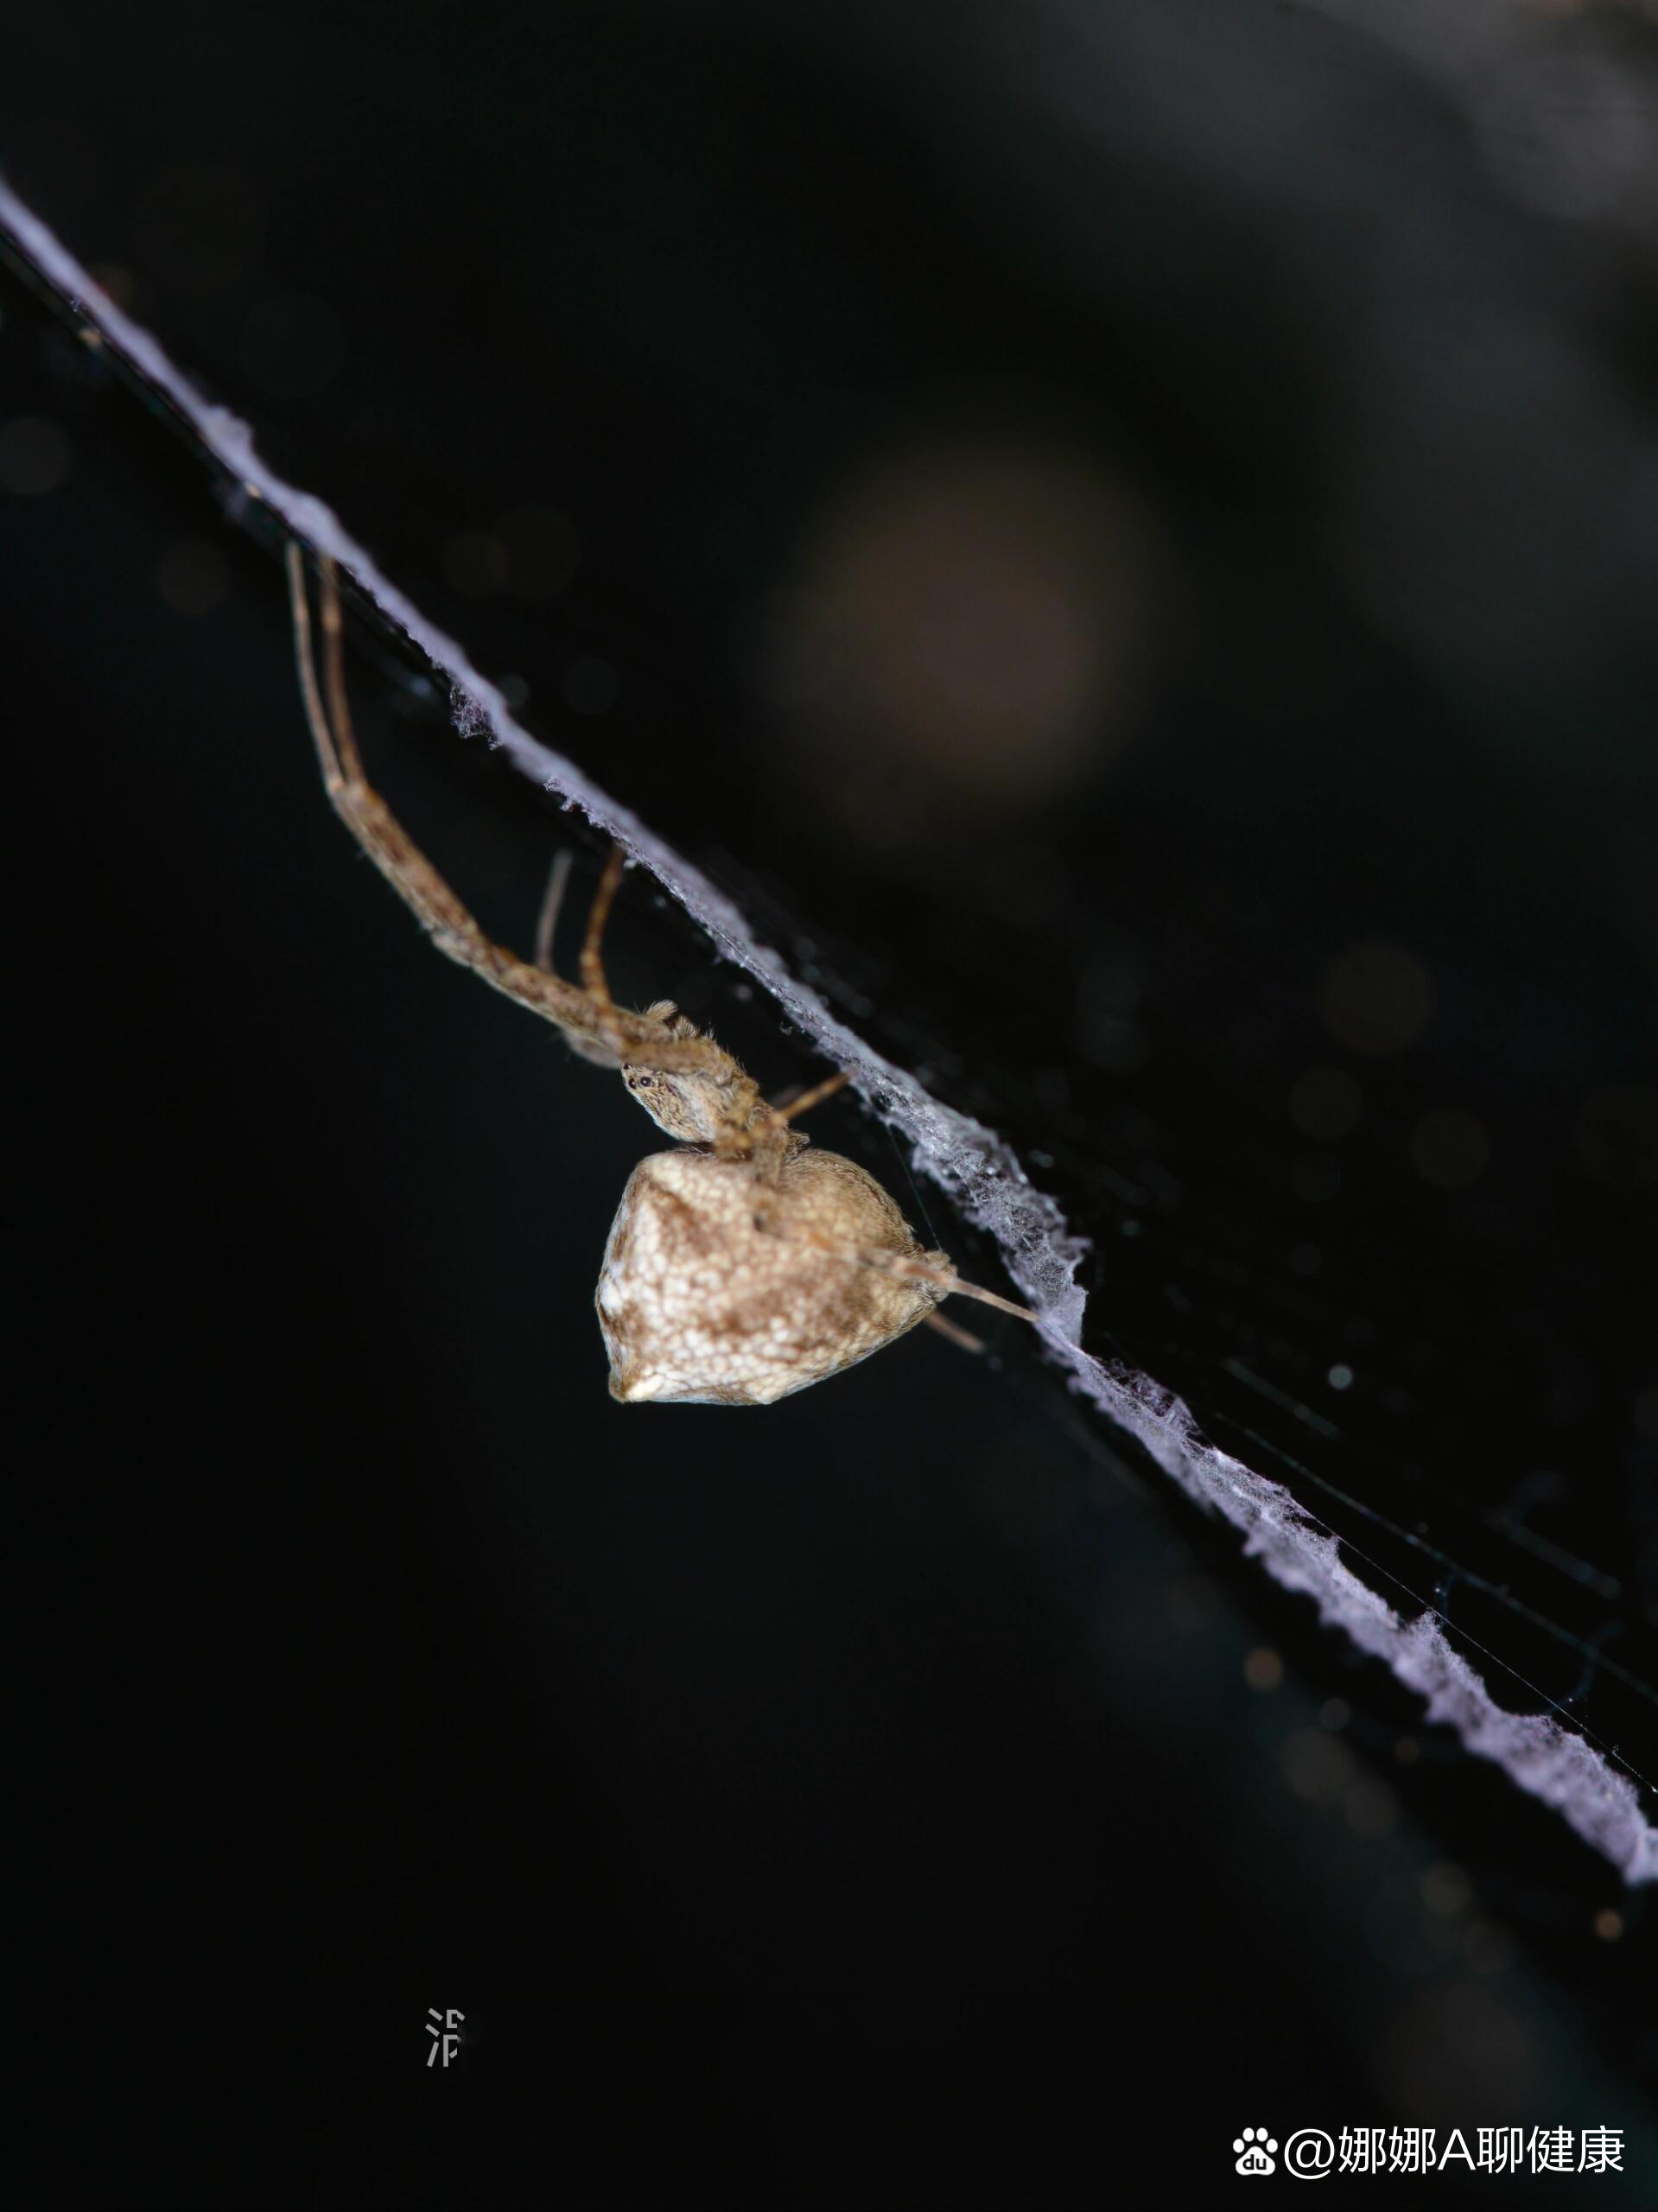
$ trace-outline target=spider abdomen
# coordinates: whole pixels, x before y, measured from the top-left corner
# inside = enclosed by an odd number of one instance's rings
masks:
[[[936,1283],[886,1274],[825,1252],[822,1240],[948,1270],[945,1255],[924,1250],[890,1196],[854,1161],[813,1148],[786,1161],[776,1180],[762,1183],[751,1162],[684,1150],[645,1159],[630,1178],[608,1239],[595,1300],[610,1361],[610,1393],[621,1401],[768,1404],[866,1358],[924,1318],[944,1294]]]

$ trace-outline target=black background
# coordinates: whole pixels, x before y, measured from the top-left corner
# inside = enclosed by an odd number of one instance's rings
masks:
[[[525,721],[694,858],[883,1046],[1008,1135],[1090,1239],[1089,1341],[1179,1388],[1208,1431],[1328,1519],[1392,1603],[1439,1605],[1505,1703],[1553,1700],[1653,1773],[1651,1225],[1654,239],[1617,207],[1540,206],[1450,99],[1387,52],[1299,10],[1122,7],[768,15],[734,9],[164,10],[33,26],[0,86],[8,177],[491,674],[520,680]],[[978,1363],[924,1335],[765,1414],[611,1405],[590,1293],[609,1215],[648,1130],[613,1082],[424,949],[323,804],[295,699],[272,534],[14,270],[0,340],[8,729],[21,768],[17,1082],[38,1116],[16,1169],[20,1294],[42,1335],[22,1382],[23,1493],[41,1509],[20,1799],[36,1873],[18,1896],[53,2104],[27,2193],[61,2202],[1044,2204],[1217,2202],[1242,2125],[1622,2125],[1635,2171],[1605,2202],[1651,2202],[1653,2036],[1642,1897],[1281,1596],[1069,1398],[1012,1323]],[[527,940],[549,851],[574,841],[580,894],[599,849],[499,760],[457,742],[415,655],[362,624],[352,676],[371,758],[437,861],[500,935]],[[945,489],[945,526],[898,543],[963,595],[954,753],[842,640],[854,676],[823,678],[797,616],[849,561],[844,518],[929,511],[915,486]],[[1045,621],[971,533],[983,509],[1093,582],[1125,646],[1045,778],[998,747],[974,682],[1023,730]],[[821,1071],[635,874],[611,943],[621,995],[673,995],[778,1086]],[[569,519],[569,578],[534,598],[459,547],[530,500]],[[1431,979],[1431,1014],[1385,1053],[1331,978],[1377,942]],[[883,1176],[980,1281],[995,1264],[845,1099],[816,1128]],[[1515,2200],[1591,2183],[1325,2182],[1341,2201]],[[1423,1171],[1425,1115],[1474,1118],[1490,1159],[1454,1188]],[[1359,1085],[1351,1135],[1308,1134],[1311,1069]],[[1652,81],[1648,34],[1619,12],[1590,24],[1634,86]],[[423,2068],[429,2006],[467,2013],[460,2065]]]

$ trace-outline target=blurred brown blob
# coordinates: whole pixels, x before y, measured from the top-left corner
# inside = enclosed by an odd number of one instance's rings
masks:
[[[798,588],[778,594],[769,607],[762,671],[773,706],[795,736],[794,766],[864,843],[900,845],[946,816],[962,823],[1037,812],[1088,779],[1119,741],[1152,603],[1146,530],[1126,493],[1096,462],[1078,454],[963,446],[906,456],[867,471],[819,520],[801,556]]]
[[[580,548],[575,528],[567,515],[550,506],[534,503],[519,505],[503,516],[492,528],[464,530],[447,539],[441,557],[446,579],[463,596],[480,600],[504,593],[530,601],[549,600],[564,588],[576,568]]]
[[[1420,1041],[1431,1017],[1435,1000],[1432,979],[1422,962],[1404,948],[1378,941],[1357,944],[1329,963],[1322,980],[1318,1002],[1325,1027],[1335,1040],[1355,1052],[1382,1058],[1409,1050]]]
[[[490,531],[467,530],[453,534],[443,544],[441,558],[445,578],[456,592],[470,600],[488,598],[504,587],[509,574],[509,555],[499,537]]]
[[[1304,1728],[1293,1734],[1284,1745],[1281,1758],[1285,1778],[1294,1793],[1310,1804],[1321,1805],[1337,1803],[1357,1777],[1357,1768],[1349,1748],[1332,1736],[1316,1729]]]
[[[1309,1137],[1323,1142],[1337,1140],[1350,1133],[1363,1116],[1363,1094],[1357,1082],[1344,1070],[1317,1066],[1304,1071],[1295,1081],[1290,1093],[1290,1112],[1298,1128]]]
[[[1490,1140],[1483,1122],[1460,1108],[1446,1107],[1432,1110],[1419,1120],[1411,1135],[1410,1148],[1413,1163],[1422,1179],[1437,1188],[1448,1191],[1465,1188],[1477,1180],[1488,1166],[1490,1154]]]
[[[1430,1868],[1422,1877],[1420,1885],[1423,1901],[1429,1911],[1442,1918],[1456,1918],[1465,1913],[1473,1898],[1472,1886],[1464,1872],[1452,1863],[1442,1862]]]
[[[1305,1155],[1293,1163],[1289,1172],[1290,1185],[1299,1198],[1312,1203],[1326,1203],[1339,1195],[1344,1182],[1340,1162],[1329,1154],[1320,1153]]]
[[[232,580],[228,563],[216,546],[203,541],[187,539],[170,544],[162,554],[156,571],[156,586],[162,599],[177,613],[194,618],[212,612],[229,596]]]

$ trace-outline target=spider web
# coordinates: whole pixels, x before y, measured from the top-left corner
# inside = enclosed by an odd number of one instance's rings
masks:
[[[1217,1363],[1227,1386],[1200,1399],[1208,1425],[1238,1444],[1229,1450],[1207,1432],[1177,1391],[1147,1373],[1148,1359],[1102,1355],[1083,1346],[1086,1296],[1077,1278],[1089,1249],[1002,1138],[981,1121],[941,1103],[916,1076],[871,1046],[760,938],[740,907],[576,767],[521,728],[502,691],[479,674],[464,650],[384,576],[325,502],[286,481],[262,461],[247,423],[200,396],[149,333],[116,307],[45,225],[0,184],[0,219],[24,269],[213,459],[244,519],[267,510],[316,550],[331,553],[365,598],[445,676],[458,726],[502,747],[519,770],[619,842],[828,1057],[847,1068],[864,1100],[907,1145],[914,1167],[945,1189],[961,1214],[995,1240],[1011,1276],[1039,1315],[1044,1349],[1076,1391],[1128,1435],[1183,1493],[1242,1535],[1244,1550],[1284,1589],[1312,1598],[1322,1620],[1388,1669],[1464,1746],[1556,1812],[1632,1885],[1658,1878],[1653,1779],[1585,1725],[1579,1712],[1598,1675],[1648,1707],[1658,1707],[1654,1688],[1603,1648],[1613,1624],[1580,1634],[1415,1529],[1287,1451],[1238,1410],[1250,1401],[1299,1425],[1312,1440],[1340,1446],[1342,1427],[1234,1352]],[[1492,1617],[1569,1658],[1576,1686],[1555,1696],[1496,1649],[1452,1612],[1454,1591],[1474,1592]],[[1486,1525],[1592,1598],[1617,1595],[1614,1578],[1528,1529],[1518,1513],[1483,1516]]]

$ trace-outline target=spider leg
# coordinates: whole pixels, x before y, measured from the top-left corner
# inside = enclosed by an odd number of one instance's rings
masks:
[[[849,1071],[842,1071],[805,1090],[785,1107],[773,1109],[784,1122],[790,1122],[799,1117],[846,1085],[851,1080]]]
[[[934,1309],[924,1316],[923,1325],[930,1328],[962,1350],[975,1355],[981,1355],[987,1349],[982,1340]]]
[[[325,555],[319,563],[323,654],[322,685],[319,685],[301,548],[290,540],[286,555],[296,658],[302,694],[325,786],[336,813],[442,951],[505,994],[559,1027],[580,1052],[607,1062],[619,1056],[609,1023],[602,1021],[582,989],[522,959],[491,940],[368,781],[353,729],[346,692],[340,597],[334,563]]]
[[[568,846],[559,849],[552,863],[537,923],[535,944],[535,965],[544,973],[555,973],[552,954],[555,932],[572,864],[572,855]]]
[[[735,1149],[746,1152],[751,1101],[758,1097],[756,1088],[733,1058],[709,1038],[696,1034],[677,1037],[668,1034],[660,1021],[628,1014],[613,1001],[602,960],[602,941],[626,862],[626,854],[620,845],[613,845],[592,900],[578,963],[583,989],[596,1024],[619,1059],[656,1072],[704,1074],[732,1087],[734,1119],[731,1141]]]
[[[556,864],[543,906],[534,964],[491,939],[369,783],[352,726],[344,671],[343,625],[335,564],[326,554],[318,562],[322,651],[320,683],[300,544],[290,539],[285,555],[302,697],[326,789],[334,809],[359,843],[445,954],[560,1028],[575,1050],[592,1060],[706,1078],[722,1155],[752,1159],[763,1176],[772,1177],[790,1154],[787,1122],[765,1105],[751,1077],[709,1037],[673,1034],[663,1019],[618,1007],[610,992],[600,955],[601,940],[625,862],[620,846],[612,848],[593,902],[581,955],[581,984],[561,978],[551,967],[551,937],[564,874]]]
[[[864,1247],[800,1223],[788,1227],[777,1227],[772,1207],[763,1203],[756,1209],[755,1225],[763,1230],[807,1244],[828,1256],[900,1278],[932,1284],[945,1294],[969,1297],[1039,1326],[1039,1318],[1033,1312],[994,1293],[968,1283],[954,1274],[943,1252],[927,1254],[918,1259]]]
[[[1039,1326],[1039,1319],[1034,1312],[997,1294],[964,1281],[950,1268],[946,1254],[937,1254],[918,1262],[829,1240],[822,1249],[847,1262],[936,1286],[947,1295],[964,1296]]]
[[[579,958],[579,971],[585,991],[600,1025],[613,1042],[619,1058],[626,1054],[617,1010],[610,992],[601,957],[602,940],[626,858],[620,845],[613,843],[589,909],[587,927]]]

